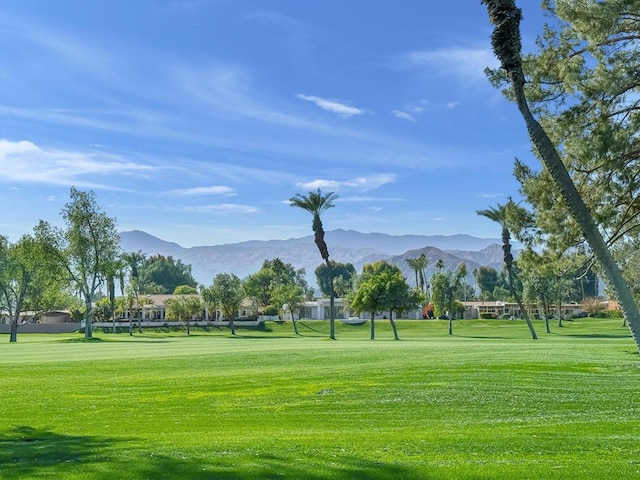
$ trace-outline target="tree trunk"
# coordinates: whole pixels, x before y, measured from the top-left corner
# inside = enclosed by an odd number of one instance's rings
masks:
[[[231,331],[231,334],[234,335],[236,334],[235,331],[234,319],[232,317],[229,321],[229,327]]]
[[[294,329],[294,331],[295,335],[299,335],[297,324],[294,314],[293,309],[290,309],[291,313],[291,317]]]
[[[529,109],[524,92],[524,77],[518,77],[512,81],[519,109],[526,124],[529,135],[544,164],[559,188],[571,214],[580,227],[584,236],[599,262],[613,287],[624,314],[628,321],[636,346],[640,351],[640,312],[632,297],[631,292],[620,270],[606,244],[585,203],[579,193],[557,151],[541,125],[534,118]]]
[[[372,312],[371,315],[370,334],[370,339],[373,340],[375,339],[375,322],[374,324],[375,318],[375,312]]]
[[[92,337],[92,329],[93,311],[91,301],[87,301],[89,302],[85,302],[86,314],[85,337],[85,339],[91,339]]]
[[[330,291],[330,339],[335,340],[335,313],[334,309],[335,299],[335,294],[333,286],[333,279],[332,270],[330,262],[327,257],[326,261],[327,267],[328,278]]]
[[[16,343],[17,341],[18,319],[18,315],[14,315],[14,318],[12,318],[10,326],[10,343]]]
[[[393,319],[393,310],[390,310],[390,312],[389,319],[392,327],[394,338],[395,340],[399,340],[399,339],[395,322]]]
[[[521,313],[529,329],[532,339],[536,340],[538,338],[532,323],[526,310],[519,294],[516,290],[514,284],[513,279],[515,276],[512,266],[508,264],[507,267],[509,288],[517,303],[519,307]]]
[[[190,335],[190,323],[188,318],[186,321],[187,333],[187,335]]]

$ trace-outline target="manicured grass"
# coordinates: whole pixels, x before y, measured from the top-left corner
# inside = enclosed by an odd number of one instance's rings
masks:
[[[96,334],[96,341],[84,342],[79,335],[18,335],[18,344],[8,344],[8,336],[0,336],[0,479],[279,479],[531,479],[638,478],[640,474],[640,359],[628,331],[619,320],[579,320],[568,322],[547,335],[541,322],[535,322],[541,339],[532,341],[523,322],[499,321],[457,321],[450,337],[445,321],[398,321],[400,341],[393,341],[388,322],[377,321],[377,340],[369,341],[369,325],[353,326],[337,324],[337,341],[326,339],[327,323],[303,321],[300,337],[294,337],[291,325],[270,324],[267,332],[241,330],[235,339],[226,330],[196,331],[188,338],[184,333]]]

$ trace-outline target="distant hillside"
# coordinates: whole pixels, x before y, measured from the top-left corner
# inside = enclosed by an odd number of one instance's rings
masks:
[[[502,267],[502,253],[499,239],[484,239],[467,235],[437,236],[405,235],[392,235],[377,233],[366,234],[350,230],[335,230],[326,233],[331,259],[342,263],[350,262],[359,272],[365,263],[381,260],[386,260],[399,266],[411,285],[415,275],[405,261],[409,258],[415,258],[424,252],[430,261],[427,270],[429,276],[433,273],[436,261],[441,258],[447,270],[456,268],[464,260],[470,273],[479,266],[491,266],[499,271]],[[185,248],[175,243],[165,241],[142,231],[120,232],[121,244],[124,251],[141,251],[147,255],[160,254],[173,257],[191,265],[194,278],[200,283],[208,285],[217,273],[226,272],[233,273],[242,278],[259,270],[265,260],[279,258],[297,268],[304,268],[307,273],[307,280],[311,285],[315,284],[314,270],[322,261],[312,236],[284,240],[250,241],[228,244]]]

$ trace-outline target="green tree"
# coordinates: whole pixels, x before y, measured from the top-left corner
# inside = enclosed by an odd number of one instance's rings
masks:
[[[355,287],[348,298],[349,307],[357,314],[369,312],[371,316],[370,338],[375,340],[375,313],[383,311],[389,311],[389,319],[392,327],[395,340],[399,340],[397,329],[393,316],[394,312],[401,313],[417,306],[418,300],[416,293],[410,289],[400,269],[396,266],[384,261],[365,264],[361,275],[357,278]]]
[[[106,215],[98,205],[94,191],[83,192],[71,187],[70,200],[64,207],[61,212],[65,226],[62,230],[41,221],[36,228],[37,233],[48,243],[47,251],[51,259],[56,259],[66,270],[70,283],[83,299],[85,308],[85,338],[92,338],[92,328],[94,304],[98,290],[104,281],[104,273],[108,268],[108,264],[120,255],[119,237],[114,219]]]
[[[497,223],[501,226],[502,232],[501,234],[504,264],[508,273],[508,286],[512,296],[515,298],[516,302],[534,340],[537,339],[537,335],[527,312],[522,301],[520,292],[516,287],[517,278],[514,266],[514,260],[511,252],[512,248],[510,240],[511,234],[508,225],[508,211],[516,207],[510,199],[508,204],[476,211],[477,214],[485,217]]]
[[[291,318],[295,334],[299,335],[297,324],[297,320],[295,317],[295,312],[298,311],[304,302],[304,289],[298,285],[290,284],[286,284],[281,284],[276,287],[273,292],[273,298],[279,309],[284,311],[288,310]]]
[[[180,322],[186,321],[187,335],[190,335],[190,320],[203,311],[203,304],[199,295],[187,294],[181,294],[167,299],[165,303],[166,307],[166,317],[172,320],[176,320]]]
[[[531,75],[529,95],[534,100],[557,99],[548,107],[549,117],[539,110],[535,112],[545,123],[547,129],[536,119],[529,106],[521,52],[520,28],[521,12],[513,0],[483,0],[494,28],[491,44],[511,88],[509,94],[515,101],[526,125],[532,144],[576,226],[565,231],[580,231],[613,287],[627,319],[637,347],[640,351],[640,314],[620,269],[610,251],[596,220],[607,230],[601,210],[595,209],[593,216],[587,204],[592,197],[585,195],[586,201],[579,192],[556,146],[561,145],[564,156],[573,156],[586,177],[598,180],[595,170],[584,167],[590,157],[602,165],[600,172],[611,177],[609,184],[620,197],[635,198],[626,185],[615,185],[619,178],[624,178],[637,155],[628,153],[639,151],[637,134],[640,118],[634,113],[638,108],[635,98],[638,85],[630,74],[638,64],[636,40],[629,33],[637,30],[638,2],[609,2],[556,0],[556,14],[567,14],[567,21],[562,24],[558,33],[547,27],[542,43],[541,68],[527,70],[538,75]],[[564,137],[561,144],[559,138],[551,139],[546,129],[553,133],[557,130],[546,120],[554,115],[562,120],[569,130],[578,134]],[[621,162],[622,169],[615,168],[608,153],[613,151]],[[629,229],[614,228],[614,237]],[[628,150],[618,148],[626,142],[631,143]],[[611,202],[610,207],[621,208],[616,202]],[[545,92],[542,87],[543,83],[551,89]],[[556,105],[566,108],[558,111]],[[635,186],[635,179],[629,185]]]
[[[126,292],[127,298],[131,297],[130,308],[130,327],[131,325],[131,309],[135,303],[137,307],[140,303],[140,269],[146,258],[144,254],[140,251],[136,252],[126,252],[121,254],[120,259],[128,269],[129,277],[129,289],[123,293],[124,296]],[[138,330],[141,334],[141,317],[138,322]],[[115,317],[114,319],[114,334],[115,332]]]
[[[486,266],[482,266],[476,270],[475,279],[480,292],[480,297],[485,301],[494,300],[493,293],[494,290],[498,284],[498,272],[494,268]]]
[[[198,284],[193,277],[191,270],[191,265],[186,265],[179,259],[175,259],[171,256],[166,257],[160,254],[156,254],[144,260],[138,269],[138,273],[140,293],[169,293],[174,291],[177,286],[186,285],[196,288]],[[160,292],[156,291],[159,285]]]
[[[22,312],[29,306],[35,311],[40,307],[51,306],[51,299],[56,300],[60,298],[62,289],[61,280],[61,273],[56,264],[47,254],[45,246],[37,235],[23,235],[15,244],[11,244],[6,237],[0,236],[0,309],[4,309],[10,316],[10,343],[17,342],[18,321]]]
[[[175,295],[191,295],[198,294],[198,289],[192,286],[188,285],[179,285],[181,286],[176,287],[173,293]]]
[[[432,298],[436,315],[438,318],[447,317],[449,325],[449,334],[453,335],[453,319],[455,311],[456,292],[461,291],[463,286],[463,281],[467,274],[466,263],[460,263],[455,271],[437,272],[433,274],[431,282],[433,291]]]
[[[335,294],[337,293],[335,288],[336,282],[341,286],[341,290],[339,293],[344,293],[344,288],[350,283],[352,276],[356,274],[356,271],[354,267],[351,263],[342,263],[331,260],[327,263],[318,265],[315,271],[318,287],[323,295],[330,296],[332,292]]]
[[[107,300],[109,304],[109,308],[107,309],[103,306],[101,306],[102,309],[100,321],[108,321],[110,318],[113,322],[113,332],[115,333],[116,329],[115,327],[116,293],[116,283],[119,278],[121,281],[121,294],[124,294],[123,290],[124,276],[124,271],[126,267],[126,263],[123,257],[119,256],[118,258],[114,258],[104,263],[102,275],[107,288]],[[110,316],[105,316],[106,311],[110,312]]]
[[[271,260],[265,260],[260,270],[248,276],[244,281],[244,286],[247,297],[253,300],[259,312],[263,312],[265,308],[271,304],[274,290],[282,285],[292,285],[299,286],[305,295],[308,291],[308,285],[305,278],[305,269],[295,269],[290,263],[286,263],[278,258]]]
[[[334,207],[334,203],[338,196],[333,192],[323,195],[319,189],[315,192],[308,192],[307,197],[301,194],[297,194],[290,199],[290,205],[307,211],[313,215],[312,229],[314,233],[314,239],[322,258],[326,263],[328,270],[329,285],[330,289],[330,338],[335,340],[335,315],[333,286],[331,271],[331,267],[328,248],[324,239],[325,234],[320,215],[330,208]]]
[[[248,298],[252,299],[257,307],[258,312],[262,313],[265,307],[271,304],[272,300],[272,294],[276,276],[272,270],[263,266],[259,271],[249,275],[244,281],[245,291]]]
[[[211,293],[216,302],[221,308],[223,318],[229,322],[229,327],[233,336],[235,332],[234,318],[241,305],[244,298],[245,294],[242,282],[236,275],[229,273],[220,273],[215,276],[212,284],[210,288]]]
[[[416,288],[419,288],[422,293],[426,295],[426,269],[428,265],[429,261],[425,254],[421,253],[418,257],[414,258],[410,258],[406,259],[407,264],[413,269],[415,274]]]

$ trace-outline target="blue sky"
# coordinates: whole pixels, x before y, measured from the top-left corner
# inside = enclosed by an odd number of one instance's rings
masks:
[[[518,110],[489,85],[482,70],[497,63],[490,51],[491,26],[480,0],[449,0],[445,2],[369,0],[91,0],[22,0],[0,4],[0,206],[0,233],[15,241],[42,219],[61,225],[60,210],[68,200],[70,187],[94,190],[104,211],[117,219],[119,230],[139,229],[187,247],[310,235],[311,215],[288,205],[288,198],[317,188],[339,194],[337,205],[322,216],[326,231],[339,228],[393,234],[447,235],[465,233],[480,237],[500,237],[497,226],[474,212],[519,196],[512,172],[514,157],[535,164]],[[538,1],[519,2],[524,9],[523,44],[530,49],[543,24]]]

